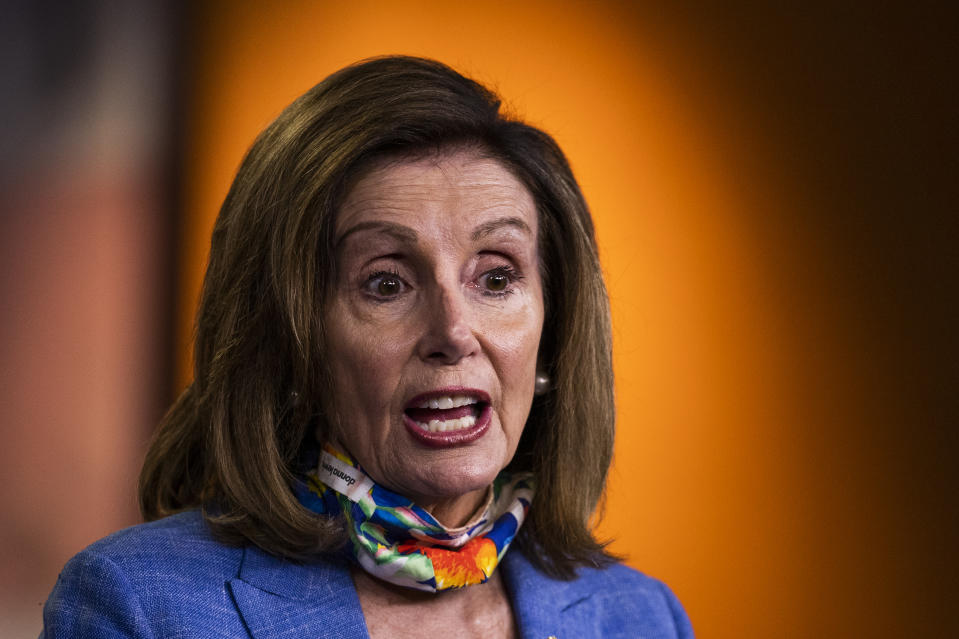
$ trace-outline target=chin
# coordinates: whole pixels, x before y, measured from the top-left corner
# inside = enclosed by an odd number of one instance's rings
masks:
[[[443,459],[434,459],[428,462],[429,466],[426,472],[408,482],[404,482],[406,486],[399,486],[397,491],[419,501],[454,500],[459,497],[469,496],[490,486],[506,463],[491,463],[492,457],[486,454],[477,454],[466,456],[446,454]]]

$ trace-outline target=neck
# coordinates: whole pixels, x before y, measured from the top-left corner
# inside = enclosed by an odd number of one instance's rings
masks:
[[[373,577],[360,568],[353,568],[351,573],[371,639],[395,637],[404,630],[416,629],[416,636],[425,636],[451,634],[464,637],[520,637],[509,601],[509,594],[501,577],[495,572],[486,583],[432,593],[396,586]]]
[[[431,500],[415,499],[416,503],[427,511],[443,525],[449,528],[457,528],[465,525],[482,513],[488,501],[491,491],[491,487],[488,487],[447,499]]]

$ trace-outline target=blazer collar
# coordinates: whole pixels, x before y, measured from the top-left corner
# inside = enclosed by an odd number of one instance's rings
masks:
[[[238,576],[228,582],[233,598],[247,627],[254,639],[314,639],[318,636],[347,639],[369,639],[359,600],[346,561],[335,558],[326,558],[303,564],[277,558],[254,547],[246,547]],[[500,566],[522,639],[545,639],[551,636],[563,636],[563,615],[572,609],[587,603],[593,592],[579,587],[576,581],[566,582],[548,577],[534,567],[518,548],[514,547],[507,552]]]
[[[506,554],[500,567],[512,604],[522,639],[545,639],[549,637],[564,637],[569,634],[563,631],[569,619],[564,617],[570,611],[582,612],[581,605],[591,605],[592,589],[584,588],[576,581],[563,581],[552,578],[539,571],[518,548],[513,547]]]
[[[369,639],[359,600],[346,563],[336,559],[323,559],[304,564],[299,564],[272,556],[254,547],[246,547],[238,576],[228,582],[233,598],[253,639],[314,639],[318,636],[347,639]]]

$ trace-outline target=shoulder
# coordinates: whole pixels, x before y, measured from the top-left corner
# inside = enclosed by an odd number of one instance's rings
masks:
[[[675,595],[663,582],[619,563],[600,568],[586,567],[580,568],[575,579],[567,581],[552,578],[542,573],[521,554],[510,556],[508,577],[519,614],[526,617],[526,622],[544,635],[592,637],[642,637],[668,639],[687,639],[693,636],[689,619]],[[536,608],[546,610],[545,614],[537,613]]]
[[[570,582],[573,587],[587,591],[616,593],[618,595],[635,596],[657,599],[662,598],[667,589],[664,583],[637,570],[621,563],[614,563],[604,567],[582,567],[577,572],[577,577],[574,581]]]
[[[223,545],[214,539],[209,528],[199,511],[191,510],[155,521],[126,528],[94,543],[79,553],[72,561],[82,560],[97,557],[111,561],[119,567],[132,573],[149,572],[180,571],[188,565],[196,569],[198,562],[206,568],[226,567],[239,561],[243,549]]]
[[[134,591],[146,593],[150,596],[175,596],[188,588],[195,593],[209,588],[221,589],[224,582],[236,575],[243,552],[241,548],[227,546],[216,541],[199,511],[188,511],[167,518],[121,530],[91,545],[72,558],[61,575],[61,579],[91,569],[103,570],[107,568],[124,577]]]
[[[220,545],[214,540],[200,510],[189,510],[153,521],[132,526],[113,533],[91,544],[84,550],[109,554],[117,557],[138,555],[146,547],[162,553],[176,553],[176,549],[184,544]]]
[[[580,588],[604,599],[616,609],[622,610],[624,614],[634,614],[650,620],[659,620],[661,624],[668,626],[675,625],[679,631],[678,636],[692,636],[689,620],[683,608],[675,595],[665,583],[625,565],[617,563],[605,568],[586,568],[581,570],[577,581]]]
[[[593,607],[602,609],[602,637],[633,636],[637,633],[645,637],[691,638],[693,634],[689,619],[677,598],[665,583],[622,564],[617,563],[604,568],[583,568],[578,573],[578,578],[569,584],[572,588],[593,600]],[[589,625],[598,623],[587,614],[579,616]]]
[[[226,583],[237,574],[244,550],[217,543],[199,512],[190,511],[152,522],[122,530],[91,545],[72,558],[62,571],[44,609],[44,637],[147,636],[168,627],[202,629],[194,626],[207,614],[214,624],[222,622],[224,633],[210,632],[206,636],[235,636],[230,627],[231,615],[215,613],[231,609]],[[214,625],[203,622],[204,632]]]

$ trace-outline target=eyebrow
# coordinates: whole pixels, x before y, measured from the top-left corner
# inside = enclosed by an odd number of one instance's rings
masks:
[[[350,235],[363,231],[374,230],[393,236],[402,241],[409,243],[416,243],[418,236],[414,230],[406,226],[390,222],[380,221],[369,221],[359,223],[351,227],[338,238],[335,243],[334,249],[338,249]]]
[[[501,228],[508,227],[516,228],[532,236],[532,231],[527,223],[519,217],[504,217],[484,223],[473,230],[471,236],[471,240],[475,241],[491,234]]]

